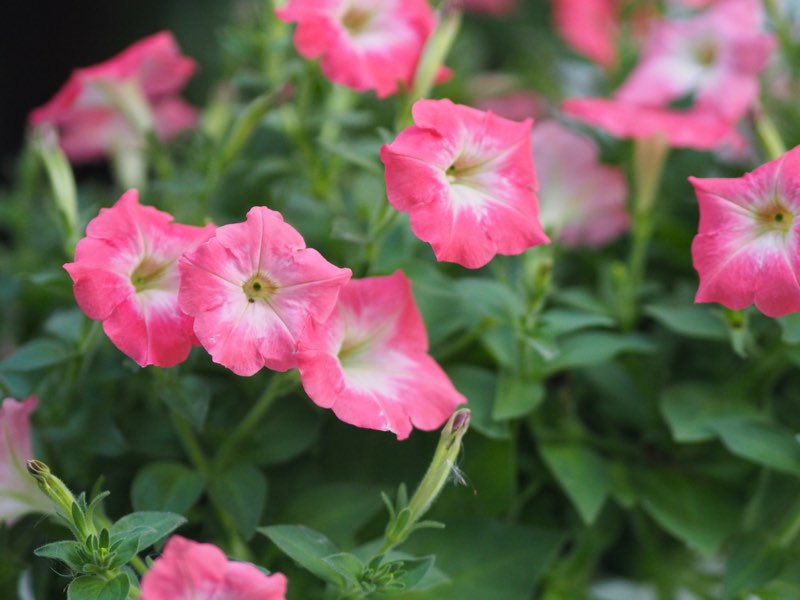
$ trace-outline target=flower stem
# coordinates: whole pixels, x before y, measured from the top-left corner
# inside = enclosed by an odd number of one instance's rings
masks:
[[[774,160],[785,154],[786,148],[779,132],[773,121],[760,105],[754,110],[755,124],[756,131],[760,142],[769,159]]]
[[[277,398],[289,392],[296,386],[298,382],[293,372],[273,374],[266,388],[238,426],[219,449],[214,464],[217,469],[226,467],[241,445],[259,424],[262,418]]]

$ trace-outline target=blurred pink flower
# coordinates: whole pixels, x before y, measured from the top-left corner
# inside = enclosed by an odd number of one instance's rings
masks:
[[[565,101],[562,106],[563,112],[584,122],[602,129],[614,136],[624,138],[644,138],[662,135],[672,147],[685,147],[703,150],[714,148],[727,141],[734,132],[731,122],[713,111],[694,109],[679,111],[657,106],[649,106],[627,102],[616,99],[590,98],[573,98]]]
[[[77,163],[96,160],[109,154],[116,148],[143,146],[142,129],[153,129],[161,140],[168,140],[185,129],[193,127],[197,118],[197,111],[176,95],[195,71],[195,61],[182,55],[171,33],[160,32],[137,42],[107,61],[90,67],[76,69],[51,101],[31,112],[29,119],[31,125],[52,124],[58,128],[62,147],[71,161]]]
[[[568,44],[577,52],[585,56],[605,68],[612,68],[617,62],[616,40],[619,34],[619,22],[617,0],[553,0],[553,12],[556,29]]]
[[[415,124],[400,133],[394,142],[381,148],[381,158],[385,166],[388,200],[396,209],[410,214],[411,228],[420,239],[431,244],[438,260],[456,262],[468,268],[477,268],[486,264],[497,254],[518,254],[530,247],[549,241],[539,223],[536,193],[537,184],[532,157],[530,134],[532,119],[519,123],[445,100],[418,100],[412,110]]]
[[[695,302],[717,302],[733,309],[740,309],[753,304],[767,316],[774,317],[800,311],[800,253],[798,234],[800,223],[800,147],[796,147],[779,158],[763,165],[739,178],[689,178],[697,194],[700,211],[699,231],[692,245],[693,262],[701,280]]]
[[[338,418],[347,423],[360,427],[394,432],[399,440],[407,438],[413,427],[428,431],[439,427],[465,399],[454,387],[442,369],[427,353],[428,343],[426,329],[412,295],[410,281],[399,271],[392,275],[353,280],[343,287],[336,307],[326,322],[310,325],[300,342],[297,357],[303,385],[310,398],[321,407],[331,408]]]
[[[321,57],[321,70],[331,81],[359,91],[374,90],[379,99],[397,93],[400,85],[410,88],[424,45],[436,26],[436,16],[426,0],[289,0],[285,7],[277,10],[278,17],[284,21],[297,23],[294,39],[298,54],[308,59]]]
[[[170,367],[185,360],[192,346],[197,343],[192,330],[192,319],[182,312],[178,305],[179,274],[177,262],[182,253],[199,245],[213,233],[214,226],[197,227],[172,223],[172,216],[153,207],[139,205],[137,189],[128,190],[111,208],[102,208],[97,216],[87,224],[87,235],[77,244],[74,262],[63,265],[74,281],[74,293],[78,305],[91,319],[103,322],[103,329],[113,343],[141,366],[152,365]]]
[[[51,512],[52,506],[49,500],[39,489],[34,479],[27,471],[26,462],[33,459],[30,426],[30,415],[37,407],[37,398],[32,396],[21,402],[6,397],[0,404],[0,524],[4,523],[11,524],[22,515],[32,512]]]
[[[283,372],[296,366],[295,353],[298,339],[311,320],[324,321],[334,308],[340,289],[351,275],[350,270],[339,268],[329,263],[315,250],[306,248],[304,240],[294,228],[284,222],[281,214],[264,207],[254,207],[248,212],[246,222],[219,227],[213,237],[193,251],[185,254],[180,260],[181,282],[179,297],[181,309],[194,318],[194,332],[214,361],[243,376],[253,375],[263,367]]]
[[[540,185],[539,197],[542,223],[546,228],[552,227],[559,242],[566,246],[600,246],[609,242],[628,229],[631,221],[626,209],[627,186],[621,169],[599,163],[598,149],[592,140],[576,133],[553,121],[538,123],[533,130],[533,149]]]
[[[229,561],[219,548],[211,544],[198,543],[176,535],[169,538],[161,556],[157,558],[142,580],[140,600],[285,600],[287,585],[286,577],[281,572],[268,575],[250,563]]]
[[[476,12],[481,12],[498,16],[506,15],[514,10],[518,4],[518,0],[462,0],[462,4],[465,10]]]
[[[757,98],[759,89],[758,75],[766,64],[775,44],[774,36],[761,32],[762,10],[759,0],[726,0],[691,18],[659,21],[655,24],[646,43],[641,60],[617,92],[615,97],[620,101],[650,106],[665,106],[688,95],[694,95],[694,104],[698,109],[715,111],[733,122],[743,116]]]

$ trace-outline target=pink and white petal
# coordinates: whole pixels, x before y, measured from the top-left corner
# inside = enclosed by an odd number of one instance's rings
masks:
[[[135,292],[130,279],[118,273],[95,267],[85,267],[79,263],[68,263],[63,265],[74,281],[73,289],[76,300],[82,311],[91,319],[101,321],[107,319],[119,305],[128,301]]]
[[[178,297],[181,309],[188,314],[193,316],[205,311],[212,310],[226,303],[246,301],[246,296],[242,286],[256,271],[244,271],[254,261],[240,255],[234,256],[218,242],[217,237],[212,237],[193,251],[186,252],[178,261],[181,280]],[[222,226],[215,231],[218,237],[220,230],[231,226]]]
[[[199,600],[213,600],[217,589],[223,578],[227,560],[223,552],[218,548],[210,544],[200,544],[176,535],[169,539],[161,556],[155,560],[152,567],[143,577],[140,600],[175,600],[179,598],[195,598]]]
[[[436,165],[432,165],[419,158],[397,154],[385,145],[381,150],[381,158],[385,166],[385,175],[388,201],[395,209],[405,212],[410,212],[423,205],[430,203],[439,203],[449,195],[449,185],[444,170]]]
[[[228,561],[224,573],[224,578],[212,600],[284,600],[287,589],[287,579],[282,573],[267,575],[253,565],[248,563]]]
[[[295,365],[296,340],[277,314],[262,302],[249,303],[243,293],[241,301],[225,303],[214,309],[195,315],[194,331],[198,339],[211,356],[213,361],[226,367],[238,375],[249,376],[254,374],[264,367],[280,371],[287,370]]]
[[[734,238],[722,239],[719,233],[698,234],[693,243],[692,250],[695,266],[700,276],[700,283],[695,302],[716,302],[733,309],[741,309],[754,303],[767,316],[775,317],[794,312],[800,311],[800,288],[796,273],[788,262],[782,239],[774,234],[764,235],[749,241]]]

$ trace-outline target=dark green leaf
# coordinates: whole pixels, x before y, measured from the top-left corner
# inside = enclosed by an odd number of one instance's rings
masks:
[[[737,539],[731,546],[724,574],[722,596],[723,600],[731,599],[741,593],[753,590],[767,583],[776,577],[781,571],[786,560],[786,554],[771,540],[763,536],[753,534]]]
[[[713,421],[711,425],[719,435],[724,445],[734,454],[746,459],[780,471],[796,475],[800,473],[800,444],[794,434],[783,425],[763,420],[729,417]]]
[[[563,340],[559,349],[559,354],[549,363],[545,365],[547,373],[552,374],[563,370],[579,368],[604,363],[622,353],[649,353],[655,351],[655,346],[652,341],[640,334],[619,334],[603,332],[585,332],[575,334]]]
[[[0,370],[10,372],[25,372],[37,370],[63,363],[70,359],[75,354],[63,342],[52,339],[41,338],[30,341],[19,347],[12,355],[0,362]]]
[[[345,580],[350,585],[357,585],[360,576],[365,566],[358,557],[350,553],[339,553],[321,558],[323,561],[338,572]]]
[[[134,479],[131,489],[131,499],[134,510],[139,511],[166,511],[181,514],[186,513],[200,497],[204,487],[203,478],[199,474],[182,464],[174,462],[158,462],[149,464],[139,471]]]
[[[332,483],[319,485],[295,495],[280,520],[284,522],[301,522],[312,529],[326,532],[329,538],[340,545],[350,544],[358,530],[372,518],[382,507],[379,486],[351,483]]]
[[[524,313],[525,309],[524,302],[507,286],[493,279],[474,277],[465,277],[455,281],[455,287],[462,300],[462,312],[469,323],[476,323],[486,316],[498,322],[507,322]]]
[[[592,449],[576,443],[577,444],[540,444],[540,451],[546,464],[587,525],[593,522],[603,506],[611,487],[611,480],[609,470],[605,460]]]
[[[713,554],[738,523],[740,516],[740,505],[739,498],[726,489],[710,482],[698,480],[692,476],[651,469],[637,473],[637,493],[646,511],[665,529],[705,555]]]
[[[239,464],[214,475],[210,483],[210,492],[215,500],[232,519],[239,533],[247,540],[251,537],[257,526],[266,503],[267,493],[267,481],[263,474],[255,467],[245,464]]]
[[[531,378],[527,378],[512,370],[502,370],[499,376],[492,414],[493,420],[505,420],[517,418],[526,415],[538,407],[544,397],[545,391],[542,381]]]
[[[652,317],[670,330],[681,335],[703,339],[716,340],[726,340],[728,336],[727,327],[722,317],[714,313],[712,308],[706,305],[694,304],[675,305],[659,304],[653,304],[645,307],[645,313]]]
[[[599,327],[612,327],[615,323],[613,319],[606,315],[576,310],[562,309],[551,309],[542,314],[541,319],[542,324],[555,335],[559,336],[571,333],[583,329]]]
[[[166,404],[177,413],[187,420],[195,429],[201,430],[206,418],[209,409],[211,394],[208,384],[200,377],[189,375],[182,378],[178,386],[163,387],[161,395]]]
[[[422,531],[414,534],[403,547],[411,552],[426,552],[436,555],[436,565],[451,578],[448,582],[421,592],[414,592],[393,597],[411,600],[517,600],[532,597],[534,587],[556,554],[563,540],[562,535],[551,530],[503,522],[477,517],[447,520],[445,531]]]
[[[705,441],[716,437],[714,424],[717,420],[729,417],[744,417],[757,415],[755,409],[743,402],[739,398],[721,390],[718,386],[695,382],[685,382],[673,386],[665,390],[660,400],[661,411],[670,428],[674,439],[679,442],[692,442]]]
[[[402,586],[402,591],[411,591],[424,581],[425,577],[430,573],[435,561],[434,555],[420,558],[403,560],[403,568],[404,574],[397,579]]]

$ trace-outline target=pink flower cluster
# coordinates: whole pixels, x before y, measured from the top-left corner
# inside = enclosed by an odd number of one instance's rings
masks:
[[[588,123],[604,129],[616,136],[638,138],[662,134],[671,145],[707,149],[714,148],[735,136],[734,124],[753,106],[758,94],[758,75],[765,66],[775,44],[773,36],[761,31],[762,11],[759,0],[720,0],[701,12],[684,19],[652,19],[640,61],[612,99],[592,98],[567,100],[563,107],[564,111]],[[676,109],[673,105],[684,101],[687,97],[693,99],[689,109]]]
[[[375,277],[349,283],[350,270],[333,266],[315,250],[306,247],[302,236],[276,212],[264,207],[252,207],[245,222],[221,226],[196,227],[173,223],[169,214],[139,204],[137,190],[127,191],[112,208],[104,209],[87,225],[87,236],[77,245],[75,261],[64,266],[73,279],[76,301],[90,318],[100,321],[112,342],[140,365],[172,366],[186,359],[192,345],[202,345],[214,361],[245,377],[265,368],[282,371],[298,367],[309,395],[318,405],[332,409],[344,421],[360,426],[395,432],[400,439],[407,437],[413,427],[432,430],[445,421],[457,404],[465,401],[427,353],[426,333],[407,280],[400,272],[389,278]],[[421,377],[424,383],[411,384],[412,379]]]
[[[196,65],[192,59],[182,55],[171,33],[160,32],[137,42],[105,62],[92,66],[75,70],[67,82],[50,102],[32,112],[29,119],[33,126],[48,124],[58,129],[62,148],[70,160],[75,163],[97,160],[116,151],[144,145],[143,132],[152,130],[164,141],[195,125],[198,112],[177,95],[195,71]]]

